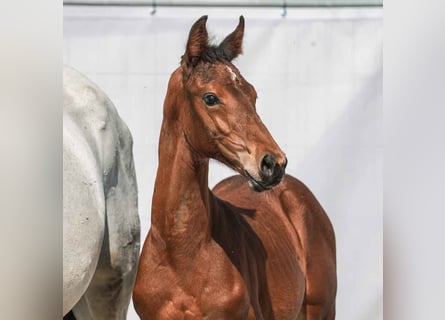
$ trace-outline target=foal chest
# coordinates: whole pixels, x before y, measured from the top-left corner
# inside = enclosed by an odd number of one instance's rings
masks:
[[[159,257],[145,257],[139,266],[145,268],[144,277],[138,278],[134,298],[136,309],[141,319],[206,319],[210,320],[217,319],[254,319],[250,304],[249,295],[242,278],[238,271],[225,256],[221,248],[213,249],[206,248],[192,259],[184,259],[184,261],[169,261],[169,264],[159,262]]]

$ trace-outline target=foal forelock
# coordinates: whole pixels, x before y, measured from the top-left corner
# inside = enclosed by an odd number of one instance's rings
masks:
[[[221,86],[231,85],[235,85],[238,87],[239,85],[244,83],[243,78],[238,72],[235,66],[229,62],[225,61],[219,61],[214,63],[210,62],[202,62],[197,65],[191,72],[184,71],[183,66],[181,69],[183,70],[180,75],[180,79],[182,79],[185,85],[185,86],[192,85],[195,83],[205,84],[213,81],[217,81]]]

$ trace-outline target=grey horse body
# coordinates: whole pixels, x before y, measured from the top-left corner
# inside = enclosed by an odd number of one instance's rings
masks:
[[[112,102],[95,84],[75,70],[65,66],[64,70],[63,143],[63,168],[64,172],[63,185],[63,226],[64,230],[63,247],[63,315],[72,310],[77,319],[125,319],[135,278],[140,246],[140,227],[137,209],[137,186],[132,153],[132,138],[129,130],[119,116]]]

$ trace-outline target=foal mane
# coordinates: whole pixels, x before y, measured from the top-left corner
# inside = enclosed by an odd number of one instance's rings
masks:
[[[197,62],[209,63],[224,62],[229,62],[233,59],[228,51],[228,45],[226,44],[221,43],[220,45],[214,44],[209,44],[206,51],[202,53],[202,54]],[[185,55],[181,56],[180,64],[183,65],[185,62]]]

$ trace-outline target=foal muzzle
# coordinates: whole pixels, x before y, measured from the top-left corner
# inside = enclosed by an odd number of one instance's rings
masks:
[[[284,158],[284,161],[280,164],[272,154],[266,153],[262,159],[259,166],[259,175],[260,179],[257,179],[251,175],[247,170],[246,175],[249,179],[249,183],[253,190],[257,192],[260,192],[271,189],[280,183],[285,173],[285,169],[287,165],[287,158]]]

